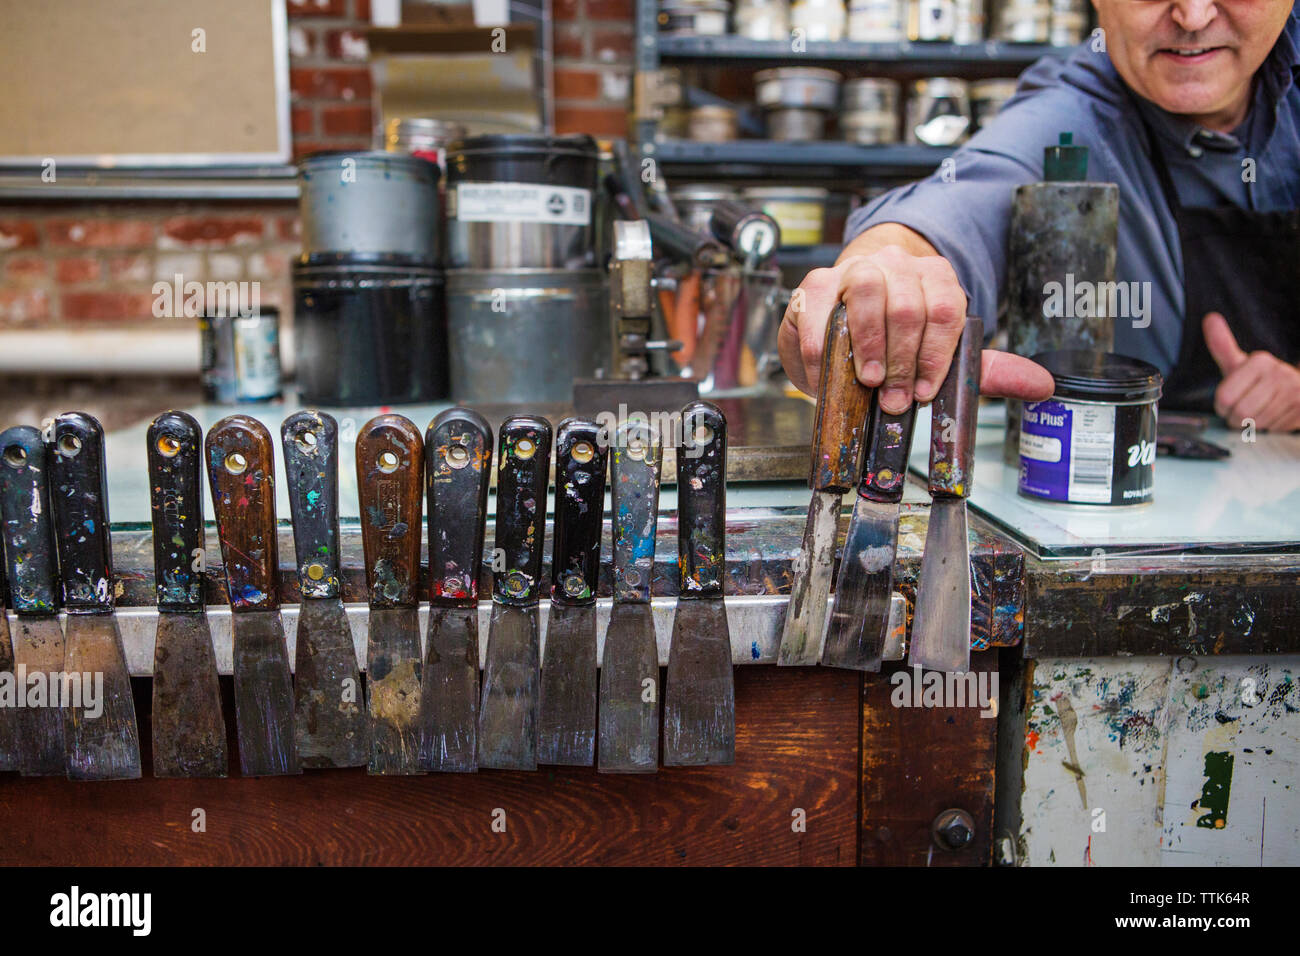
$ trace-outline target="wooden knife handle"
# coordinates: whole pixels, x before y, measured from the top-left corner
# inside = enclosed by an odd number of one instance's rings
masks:
[[[204,606],[204,577],[205,541],[201,475],[203,452],[203,434],[198,421],[186,412],[171,410],[158,415],[148,427],[146,447],[150,486],[156,595],[159,608],[169,610],[198,610]]]
[[[643,419],[633,419],[620,427],[614,439],[611,461],[611,502],[613,533],[613,589],[616,602],[649,603],[651,599],[662,457],[662,443],[649,422]]]
[[[69,412],[58,416],[54,422],[52,456],[50,462],[51,500],[64,595],[64,606],[70,610],[105,610],[113,608],[111,542],[108,517],[104,437],[102,426],[94,417],[81,412]]]
[[[494,571],[493,599],[500,603],[523,606],[536,603],[540,592],[552,434],[550,423],[546,419],[534,416],[517,416],[506,419],[501,425],[498,442],[497,512],[495,542],[505,569]],[[494,568],[503,566],[494,561]]]
[[[235,414],[222,419],[209,430],[205,443],[209,481],[232,612],[278,609],[278,550],[274,484],[274,455],[271,435],[262,423],[247,415]]]
[[[336,420],[328,414],[314,410],[303,410],[287,417],[280,427],[300,589],[304,598],[332,598],[341,595],[339,561],[338,450],[338,429]]]
[[[598,587],[608,455],[607,441],[602,438],[602,429],[595,421],[571,418],[561,422],[556,431],[556,484],[551,596],[554,602],[566,605],[594,605]]]
[[[967,498],[970,494],[973,481],[973,464],[980,385],[983,326],[980,318],[968,315],[962,336],[947,375],[932,404],[929,488],[931,496]]]
[[[681,444],[677,447],[677,476],[679,524],[679,587],[681,597],[716,597],[723,595],[723,576],[725,568],[725,485],[727,441],[725,416],[717,407],[705,401],[694,401],[685,406],[682,412]]]
[[[490,424],[478,413],[462,406],[442,411],[431,423],[425,435],[429,554],[431,602],[445,604],[474,604],[479,596],[479,574],[482,562],[488,495],[491,473],[493,435]]]
[[[18,614],[35,616],[56,614],[59,608],[56,552],[47,478],[48,453],[40,429],[28,426],[14,426],[0,434],[0,518],[3,522],[3,542],[10,596],[9,604]]]
[[[902,498],[916,414],[915,402],[905,412],[896,415],[883,411],[874,400],[868,425],[862,477],[859,487],[859,496],[884,503],[898,503]]]
[[[398,414],[383,414],[372,419],[363,426],[356,439],[356,463],[362,537],[370,605],[374,608],[412,607],[418,606],[418,579],[420,563],[424,449],[420,432],[410,420]]]
[[[852,488],[859,478],[864,433],[873,391],[860,383],[855,373],[846,308],[842,302],[836,306],[827,323],[819,382],[810,471],[810,487],[815,491],[844,493]]]

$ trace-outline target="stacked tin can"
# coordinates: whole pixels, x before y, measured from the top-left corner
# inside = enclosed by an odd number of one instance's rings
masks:
[[[1051,32],[1052,0],[995,0],[996,7],[994,17],[996,39],[1006,42],[1019,43],[1047,43]]]
[[[594,216],[599,152],[595,141],[587,135],[498,134],[469,137],[449,146],[447,189],[447,294],[451,394],[456,400],[485,402],[568,401],[574,378],[593,378],[604,362],[608,340],[606,281],[596,255]]]
[[[728,33],[728,23],[732,5],[730,0],[661,0],[657,19],[660,32],[667,35],[686,36],[720,36]]]

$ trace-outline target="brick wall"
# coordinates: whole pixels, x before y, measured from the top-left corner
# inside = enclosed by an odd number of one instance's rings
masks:
[[[139,325],[151,323],[152,285],[181,273],[187,281],[258,280],[263,303],[291,307],[290,264],[299,251],[296,203],[23,203],[0,204],[0,329],[98,325]],[[288,0],[291,102],[295,158],[315,150],[366,147],[371,141],[376,110],[364,36],[370,17],[369,0]],[[633,30],[631,0],[554,0],[557,131],[625,135]]]

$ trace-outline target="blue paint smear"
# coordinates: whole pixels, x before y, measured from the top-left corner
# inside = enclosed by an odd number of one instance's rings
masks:
[[[758,660],[760,657],[760,653],[757,641],[753,641],[751,644],[751,656],[753,660]]]

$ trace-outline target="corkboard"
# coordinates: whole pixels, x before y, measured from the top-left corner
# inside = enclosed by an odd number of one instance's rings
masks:
[[[0,162],[38,164],[48,157],[70,165],[191,166],[284,162],[290,154],[285,0],[0,0]]]

